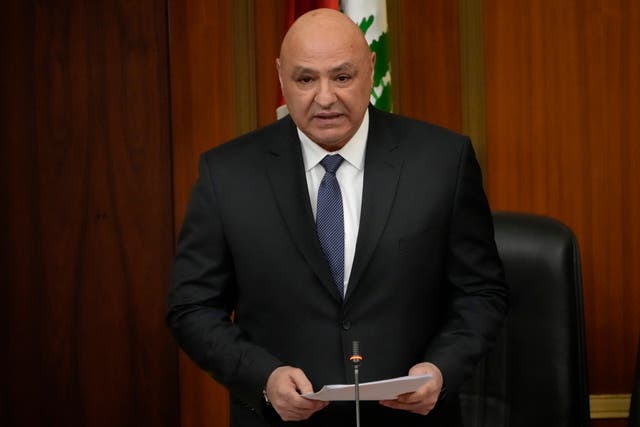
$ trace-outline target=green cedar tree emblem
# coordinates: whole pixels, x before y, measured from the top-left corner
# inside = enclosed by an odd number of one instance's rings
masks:
[[[373,87],[371,95],[374,106],[385,111],[391,111],[392,107],[390,72],[390,64],[388,50],[388,34],[386,31],[381,34],[379,38],[372,41],[370,47],[371,50],[376,53],[376,61],[374,69]],[[371,26],[374,20],[374,16],[370,15],[369,17],[365,18],[359,23],[359,27],[365,35]]]

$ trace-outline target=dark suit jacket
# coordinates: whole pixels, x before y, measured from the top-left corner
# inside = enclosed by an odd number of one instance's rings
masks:
[[[168,323],[178,343],[195,362],[231,391],[233,425],[266,425],[264,419],[274,422],[278,418],[261,404],[261,392],[271,371],[283,364],[301,367],[317,389],[325,384],[353,382],[352,368],[348,359],[353,340],[359,340],[364,357],[360,377],[361,382],[406,375],[412,365],[427,360],[441,368],[449,397],[438,404],[439,410],[426,418],[385,408],[374,402],[363,406],[363,419],[384,420],[392,425],[434,425],[439,411],[448,425],[456,415],[455,396],[462,381],[493,342],[507,309],[507,291],[493,237],[493,226],[473,149],[467,138],[435,126],[371,109],[369,135],[366,149],[362,209],[355,258],[344,303],[339,296],[317,238],[295,125],[289,117],[204,153],[179,239],[173,277],[174,287],[169,297]],[[312,417],[308,425],[338,425],[353,418],[353,404],[333,404]]]

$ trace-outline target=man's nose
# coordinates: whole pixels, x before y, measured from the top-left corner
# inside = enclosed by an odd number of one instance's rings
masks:
[[[318,90],[314,99],[315,102],[324,108],[330,107],[337,99],[334,89],[329,81],[320,80]]]

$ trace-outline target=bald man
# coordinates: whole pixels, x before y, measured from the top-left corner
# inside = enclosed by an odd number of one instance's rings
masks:
[[[468,138],[438,127],[376,110],[369,103],[375,59],[358,27],[340,12],[319,8],[300,17],[285,36],[276,65],[290,116],[204,153],[178,242],[167,320],[178,343],[197,364],[230,390],[232,426],[270,426],[292,422],[310,426],[338,426],[354,424],[353,402],[320,402],[302,397],[326,384],[353,383],[353,370],[348,358],[353,340],[360,341],[364,360],[360,372],[361,382],[410,375],[430,374],[433,378],[415,392],[386,401],[361,403],[362,425],[416,426],[461,425],[457,390],[494,341],[507,309],[507,290],[493,238],[493,225],[474,153]]]

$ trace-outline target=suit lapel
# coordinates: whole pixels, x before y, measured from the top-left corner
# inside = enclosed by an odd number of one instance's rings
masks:
[[[370,126],[366,150],[361,215],[354,261],[345,298],[346,303],[357,287],[376,247],[384,229],[394,201],[398,182],[402,167],[402,160],[398,146],[388,134],[387,129],[381,121],[385,119],[374,109],[370,107]]]
[[[307,188],[300,143],[297,135],[295,126],[290,119],[285,119],[283,126],[287,128],[285,132],[280,132],[277,140],[269,142],[266,157],[267,173],[273,193],[292,239],[307,262],[323,284],[337,301],[341,300],[336,287],[333,283],[328,264],[324,256],[318,240]]]

